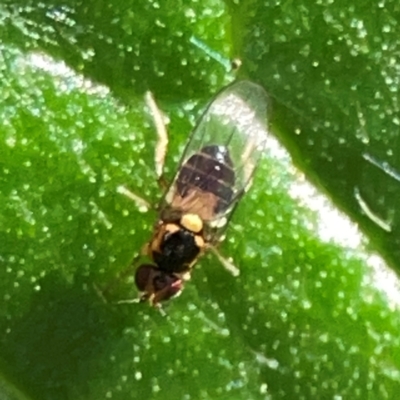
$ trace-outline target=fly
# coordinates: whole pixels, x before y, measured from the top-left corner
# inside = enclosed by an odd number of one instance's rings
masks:
[[[142,294],[140,300],[146,301],[155,306],[179,294],[190,276],[196,261],[208,250],[212,250],[223,264],[235,274],[239,271],[220,255],[216,247],[224,238],[225,231],[236,207],[243,195],[250,187],[254,174],[267,142],[267,96],[263,88],[249,81],[238,81],[226,87],[214,97],[199,120],[189,139],[172,182],[166,190],[158,207],[159,217],[150,240],[144,247],[144,252],[152,261],[139,265],[135,273],[135,282],[138,289]],[[162,143],[157,152],[156,163],[161,172],[167,139],[165,132],[159,133]]]

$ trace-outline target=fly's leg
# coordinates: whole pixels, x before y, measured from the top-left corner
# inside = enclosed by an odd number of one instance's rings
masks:
[[[164,166],[168,143],[168,135],[165,124],[169,122],[158,107],[151,92],[146,92],[145,99],[147,105],[152,115],[158,138],[155,149],[155,167],[159,185],[164,189],[166,188],[166,182],[163,173]]]
[[[137,207],[140,212],[146,212],[150,209],[153,208],[151,204],[146,200],[136,194],[123,186],[119,186],[117,189],[118,193],[122,194],[130,199],[135,203]]]
[[[168,134],[165,125],[166,119],[158,107],[151,92],[146,92],[145,99],[146,104],[152,115],[158,138],[156,144],[154,157],[157,180],[159,185],[162,189],[166,189],[168,185],[163,173],[164,166],[168,143]],[[141,197],[123,186],[119,186],[117,189],[118,193],[122,194],[134,201],[140,212],[147,212],[149,209],[154,208],[151,203]]]
[[[239,276],[240,272],[240,271],[233,263],[231,258],[228,259],[222,256],[220,252],[213,246],[210,246],[209,248],[217,258],[224,268],[228,271],[234,276]]]
[[[168,142],[168,136],[165,124],[166,119],[158,107],[151,92],[146,92],[145,97],[146,104],[152,115],[158,138],[155,149],[155,166],[158,183],[161,188],[166,189],[168,186],[167,182],[163,174],[163,171]],[[147,254],[147,245],[145,245],[140,254],[135,257],[127,268],[122,271],[119,275],[104,288],[101,290],[97,288],[96,289],[102,299],[105,300],[106,295],[123,279],[134,273],[138,262],[141,256]],[[118,186],[117,192],[124,195],[134,202],[140,212],[146,212],[151,209],[157,209],[150,202],[123,186]],[[131,303],[143,301],[139,298],[134,300],[123,300],[119,303],[124,303],[131,302]]]
[[[148,301],[148,299],[147,298],[139,297],[137,298],[120,300],[115,303],[119,305],[124,304],[137,304],[142,303]],[[159,303],[153,306],[153,307],[157,309],[160,313],[162,317],[166,317],[168,315]]]

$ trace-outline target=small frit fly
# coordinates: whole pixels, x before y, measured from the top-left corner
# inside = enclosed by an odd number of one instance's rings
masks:
[[[215,96],[201,117],[191,135],[182,156],[174,178],[168,187],[159,205],[159,218],[155,225],[153,236],[142,251],[153,261],[138,266],[135,275],[136,286],[142,294],[140,301],[148,301],[154,306],[179,294],[187,281],[198,258],[207,250],[212,250],[225,267],[237,274],[237,269],[220,255],[215,247],[222,241],[229,221],[239,201],[250,186],[256,169],[267,142],[267,95],[261,87],[249,81],[238,81],[226,87]],[[162,126],[162,118],[156,114],[154,101],[150,97],[150,106],[153,110],[161,139],[156,162],[161,176],[167,138]],[[136,201],[140,201],[137,195],[130,194]]]

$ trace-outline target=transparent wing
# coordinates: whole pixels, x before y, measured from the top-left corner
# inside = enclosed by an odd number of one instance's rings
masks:
[[[259,160],[265,148],[267,140],[267,96],[263,88],[249,81],[238,81],[228,86],[218,93],[208,106],[192,133],[185,149],[175,176],[162,201],[161,209],[165,218],[176,212],[194,213],[199,215],[205,223],[205,239],[211,243],[217,243],[234,209],[242,195],[249,188]]]

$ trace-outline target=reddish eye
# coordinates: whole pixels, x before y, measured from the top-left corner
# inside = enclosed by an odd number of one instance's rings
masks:
[[[135,283],[139,291],[145,291],[147,286],[148,286],[149,282],[154,276],[154,275],[158,269],[155,265],[149,264],[141,264],[137,269],[135,275]]]

